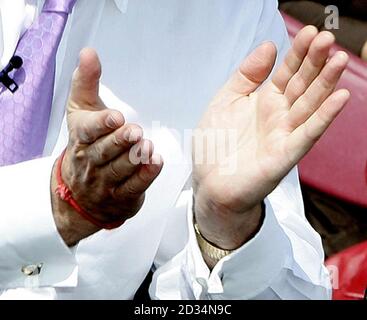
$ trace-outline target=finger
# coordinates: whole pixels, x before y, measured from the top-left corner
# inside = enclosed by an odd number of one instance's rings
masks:
[[[225,88],[233,92],[244,95],[248,95],[256,90],[267,78],[270,74],[275,63],[276,55],[277,50],[273,43],[267,42],[257,48],[242,62],[240,66],[232,76],[228,82],[226,83]]]
[[[297,34],[293,42],[293,44],[290,50],[287,54],[285,59],[283,63],[277,71],[272,79],[272,82],[279,91],[279,92],[283,93],[285,90],[289,81],[299,69],[303,61],[314,38],[317,36],[318,32],[317,28],[313,26],[306,26]]]
[[[95,165],[100,166],[105,165],[116,157],[124,153],[129,151],[132,146],[142,139],[143,135],[143,131],[141,127],[137,125],[133,124],[125,124],[125,125],[116,130],[108,135],[104,136],[100,138],[87,148],[87,152],[91,160]]]
[[[72,80],[71,91],[70,96],[70,100],[73,106],[80,109],[93,110],[97,107],[101,108],[99,101],[99,97],[98,93],[99,89],[99,82],[101,75],[101,64],[97,54],[93,49],[89,48],[85,48],[80,52],[79,61],[79,66],[74,72]]]
[[[163,166],[163,160],[161,156],[157,154],[154,154],[151,159],[151,164],[146,164],[140,167],[123,185],[116,189],[116,194],[121,197],[125,197],[138,196],[145,192],[153,182],[157,178],[161,171]]]
[[[288,84],[285,91],[285,95],[287,98],[290,105],[292,105],[306,90],[313,81],[318,75],[321,71],[324,66],[327,59],[332,45],[334,44],[335,38],[330,32],[326,32],[324,31],[317,35],[312,42],[309,50],[301,65],[300,69],[296,73],[291,79]]]
[[[70,139],[73,143],[74,142],[81,144],[91,144],[101,137],[106,135],[112,132],[123,125],[125,121],[123,115],[119,111],[110,109],[106,109],[101,111],[82,111],[78,113],[73,117],[72,122],[69,123]]]
[[[305,155],[318,140],[330,125],[332,122],[343,109],[350,97],[349,91],[345,89],[342,89],[335,92],[327,98],[321,106],[307,121],[292,132],[288,139],[288,147],[290,159],[294,165]]]
[[[107,184],[113,184],[120,183],[125,180],[133,174],[141,165],[148,164],[151,162],[151,158],[154,150],[154,144],[149,140],[143,139],[133,146],[132,146],[130,150],[108,163],[104,168],[104,170]]]
[[[340,78],[348,63],[348,55],[344,52],[337,52],[329,61],[315,80],[302,96],[295,102],[290,111],[288,117],[289,123],[292,128],[296,128],[308,119],[334,90]]]

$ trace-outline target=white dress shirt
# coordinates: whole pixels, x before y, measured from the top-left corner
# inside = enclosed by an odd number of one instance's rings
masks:
[[[197,244],[192,224],[191,200],[193,192],[183,189],[190,175],[190,149],[184,142],[184,130],[194,128],[210,99],[244,57],[253,49],[266,40],[272,40],[278,48],[280,62],[289,46],[285,27],[277,8],[277,2],[270,0],[78,0],[68,22],[57,57],[56,84],[51,119],[44,158],[0,169],[0,299],[40,298],[47,299],[131,299],[150,269],[155,270],[150,292],[152,299],[321,299],[330,297],[329,275],[323,264],[323,252],[319,235],[310,226],[305,217],[296,168],[292,171],[266,200],[266,218],[258,234],[242,247],[220,261],[211,273],[204,262]],[[121,110],[128,121],[142,125],[148,137],[152,139],[165,161],[163,172],[147,193],[145,204],[136,217],[129,220],[117,230],[97,232],[71,249],[66,246],[59,235],[53,220],[50,197],[50,174],[55,159],[66,145],[68,137],[64,115],[72,73],[77,64],[79,51],[86,46],[94,47],[99,53],[103,67],[100,95],[108,107]],[[31,23],[41,8],[43,1],[15,0],[0,0],[0,59],[2,67],[8,62],[21,35]],[[30,265],[40,265],[40,275],[27,276],[21,269]]]

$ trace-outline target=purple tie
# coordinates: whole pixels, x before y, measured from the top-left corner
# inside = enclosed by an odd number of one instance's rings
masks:
[[[21,38],[11,62],[16,66],[6,77],[12,84],[4,82],[0,86],[0,166],[13,164],[33,159],[42,156],[47,134],[52,104],[55,75],[56,55],[67,20],[76,0],[46,0],[42,11],[37,19]],[[22,60],[24,62],[19,69]]]

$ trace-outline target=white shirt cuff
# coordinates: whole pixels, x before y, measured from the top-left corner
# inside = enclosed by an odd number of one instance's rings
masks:
[[[51,202],[50,181],[54,158],[44,158],[15,165],[0,168],[0,192],[1,196],[0,209],[0,289],[53,286],[77,286],[77,265],[73,250],[67,247],[58,232],[53,218]],[[30,265],[41,265],[39,275],[26,276],[21,269]]]
[[[189,240],[186,252],[187,269],[185,278],[191,280],[193,292],[196,299],[204,299],[210,296],[215,298],[236,299],[249,299],[254,297],[265,290],[280,273],[286,264],[287,257],[292,255],[289,241],[277,220],[275,216],[271,205],[269,201],[265,199],[266,211],[264,222],[256,236],[241,247],[219,261],[211,272],[204,261],[199,247],[196,238],[193,222],[192,204],[188,204],[188,216]]]

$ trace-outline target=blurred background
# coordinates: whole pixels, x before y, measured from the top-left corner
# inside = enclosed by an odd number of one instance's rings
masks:
[[[366,299],[367,293],[367,0],[312,1],[280,0],[280,8],[286,23],[291,40],[303,26],[311,24],[315,26],[320,30],[328,30],[336,36],[336,44],[333,51],[344,50],[350,55],[351,60],[339,86],[349,89],[352,95],[351,101],[322,138],[299,165],[300,176],[305,205],[306,216],[313,226],[321,235],[326,255],[326,263],[330,266],[334,279],[334,286],[339,287],[333,291],[333,299]]]

